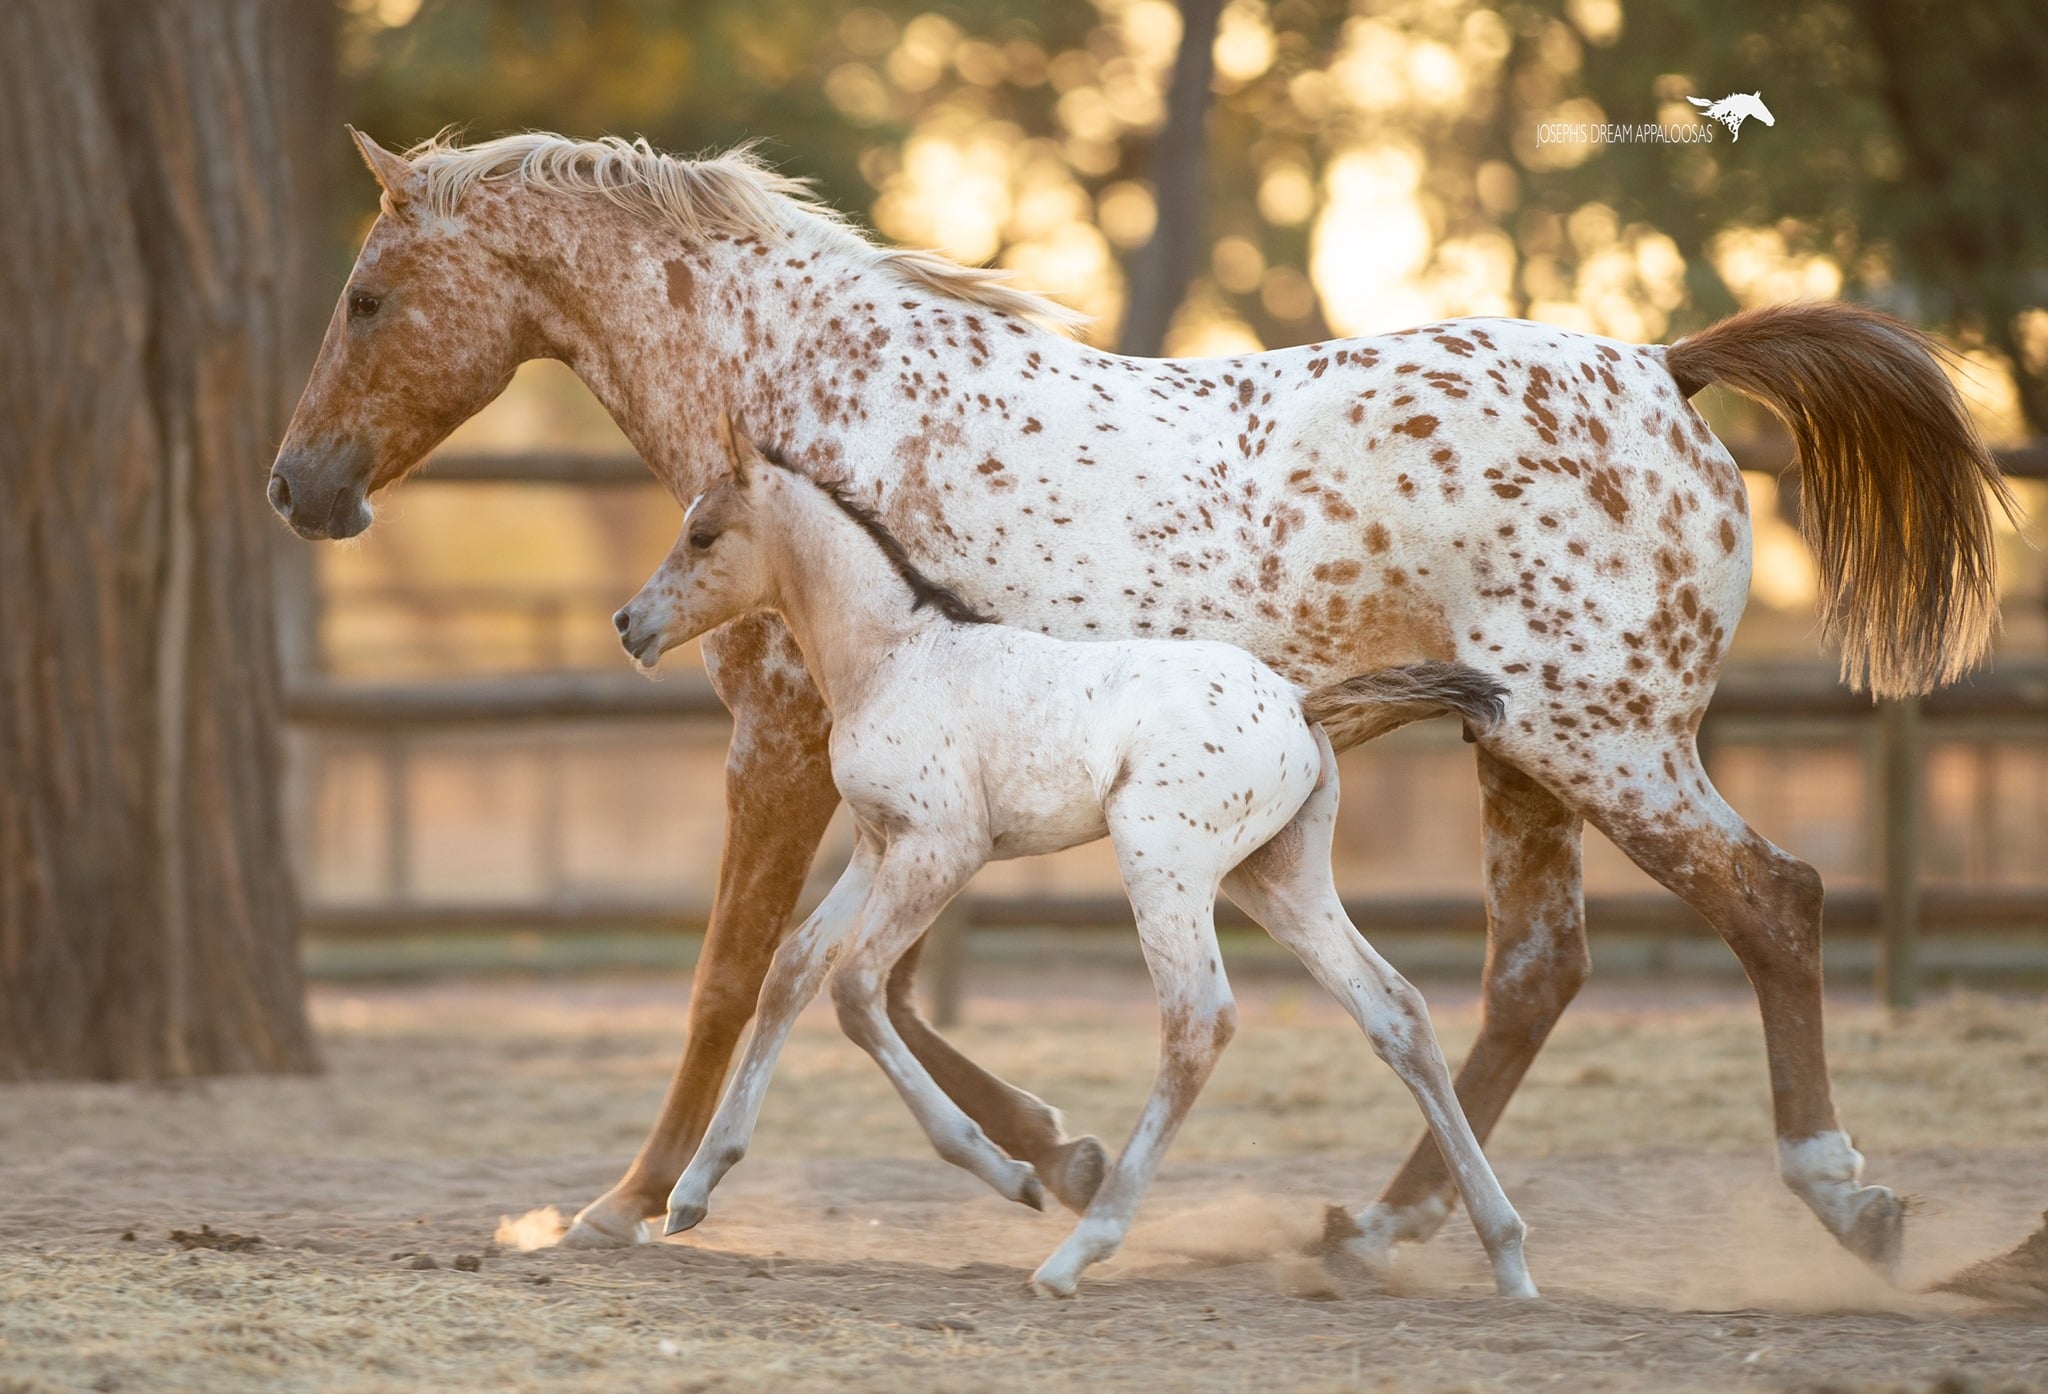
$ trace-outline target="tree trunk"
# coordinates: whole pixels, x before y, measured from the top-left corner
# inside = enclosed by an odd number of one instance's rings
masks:
[[[1214,75],[1214,45],[1224,0],[1180,0],[1183,34],[1173,67],[1166,120],[1152,151],[1151,170],[1157,214],[1153,235],[1130,261],[1128,300],[1117,349],[1126,355],[1155,356],[1161,354],[1166,333],[1185,295],[1205,249],[1207,121]]]
[[[12,0],[0,9],[0,278],[9,320],[0,454],[0,1077],[146,1078],[317,1067],[298,962],[298,910],[281,813],[281,708],[269,560],[280,535],[264,504],[262,480],[311,345],[318,173],[311,123],[332,109],[332,7],[317,0],[205,0],[148,6],[80,0]]]

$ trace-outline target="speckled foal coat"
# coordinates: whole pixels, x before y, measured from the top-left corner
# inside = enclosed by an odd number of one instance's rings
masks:
[[[1803,521],[1820,566],[1823,631],[1841,642],[1847,675],[1894,694],[1953,677],[1983,650],[1995,612],[1988,457],[1920,335],[1887,317],[1842,305],[1786,307],[1741,314],[1671,347],[1629,345],[1522,321],[1472,320],[1218,361],[1138,360],[1096,351],[1039,325],[1058,311],[972,270],[868,244],[743,155],[691,163],[628,146],[533,135],[398,156],[359,142],[386,193],[270,478],[273,505],[305,536],[350,536],[369,524],[368,494],[402,476],[533,356],[562,358],[598,396],[675,498],[693,498],[719,469],[718,413],[738,412],[809,474],[848,480],[933,576],[1007,623],[1069,638],[1144,636],[1228,640],[1305,685],[1424,659],[1470,664],[1509,683],[1511,718],[1478,739],[1489,935],[1482,1030],[1456,1081],[1474,1128],[1484,1138],[1586,973],[1579,829],[1588,820],[1720,931],[1751,977],[1762,1009],[1783,1177],[1843,1243],[1880,1264],[1897,1257],[1902,1210],[1891,1190],[1859,1183],[1862,1160],[1836,1121],[1823,1050],[1819,877],[1746,826],[1709,783],[1693,739],[1746,599],[1751,549],[1745,490],[1733,461],[1686,399],[1712,381],[1764,399],[1788,422],[1803,462]],[[624,1241],[662,1204],[701,1133],[835,799],[827,761],[827,715],[779,621],[729,624],[704,644],[711,680],[733,712],[727,835],[715,911],[691,1001],[689,1046],[653,1131],[623,1180],[579,1215],[572,1241]],[[984,1073],[918,1020],[909,989],[914,953],[891,984],[892,1021],[940,1086],[1006,1151],[1057,1177],[1073,1148],[1052,1108]],[[1379,1200],[1356,1214],[1349,1244],[1372,1258],[1441,1224],[1452,1192],[1438,1149],[1425,1137]]]
[[[1300,852],[1333,821],[1338,792],[1334,752],[1308,713],[1388,728],[1419,717],[1456,713],[1482,731],[1501,717],[1501,685],[1472,669],[1437,662],[1367,674],[1305,694],[1240,648],[1196,640],[1067,641],[995,624],[919,572],[883,523],[831,484],[810,480],[731,438],[734,471],[691,504],[670,558],[615,618],[625,648],[650,668],[666,650],[741,616],[769,608],[783,618],[832,717],[831,772],[857,827],[851,862],[819,907],[778,949],[763,986],[755,1029],[710,1127],[668,1200],[668,1234],[702,1222],[714,1186],[744,1153],[787,1031],[829,975],[842,1026],[894,1083],[940,1154],[1013,1200],[1043,1209],[1046,1195],[1033,1166],[1005,1155],[934,1082],[889,1019],[884,988],[895,964],[982,865],[1110,837],[1162,1010],[1157,1080],[1123,1152],[1099,1182],[1078,1226],[1032,1278],[1041,1293],[1072,1296],[1083,1270],[1117,1251],[1151,1178],[1233,1033],[1237,1016],[1212,922],[1216,895],[1226,886],[1344,1005],[1415,1096],[1456,1179],[1504,1296],[1536,1296],[1522,1253],[1523,1229],[1463,1115],[1420,995],[1358,935],[1343,912],[1326,856]]]

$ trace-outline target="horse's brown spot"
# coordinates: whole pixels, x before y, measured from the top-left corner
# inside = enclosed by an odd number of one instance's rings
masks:
[[[1395,431],[1409,435],[1418,440],[1426,438],[1435,432],[1439,419],[1431,415],[1417,415],[1393,427]]]
[[[1628,503],[1620,487],[1618,475],[1611,469],[1599,469],[1591,472],[1589,479],[1589,491],[1594,501],[1600,505],[1615,523],[1625,522],[1628,512]]]
[[[685,310],[694,309],[694,275],[687,261],[681,258],[674,258],[665,262],[667,300],[672,307]]]
[[[1391,544],[1386,528],[1380,523],[1376,521],[1368,525],[1365,534],[1365,541],[1369,551],[1376,553],[1385,553]]]
[[[1725,552],[1731,553],[1735,550],[1737,542],[1737,534],[1730,521],[1725,517],[1720,521],[1719,530],[1719,538]]]

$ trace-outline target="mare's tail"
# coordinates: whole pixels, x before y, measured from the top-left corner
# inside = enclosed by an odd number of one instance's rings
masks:
[[[1430,661],[1372,671],[1310,690],[1302,697],[1302,709],[1309,722],[1322,725],[1334,748],[1347,749],[1414,720],[1454,714],[1463,718],[1468,736],[1486,730],[1503,718],[1507,688],[1493,676],[1461,664]]]
[[[1884,698],[1911,695],[1957,678],[1983,656],[1998,618],[1991,499],[2013,515],[2013,498],[1937,358],[1938,348],[1923,332],[1877,311],[1838,302],[1764,307],[1736,315],[1668,347],[1664,363],[1687,397],[1711,382],[1726,385],[1769,406],[1792,434],[1801,471],[1800,525],[1819,567],[1821,636],[1840,643],[1844,680]]]

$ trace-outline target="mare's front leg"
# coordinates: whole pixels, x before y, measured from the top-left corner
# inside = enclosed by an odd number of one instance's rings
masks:
[[[671,1189],[696,1148],[715,1104],[738,1038],[753,1014],[772,955],[781,940],[819,842],[838,800],[828,758],[829,717],[781,620],[759,615],[730,623],[704,640],[705,662],[715,689],[734,715],[734,730],[726,767],[726,829],[713,912],[691,988],[687,1048],[669,1087],[659,1115],[623,1179],[580,1213],[563,1243],[588,1247],[632,1243],[642,1219],[662,1212]]]
[[[1589,973],[1581,884],[1581,816],[1513,765],[1481,747],[1477,757],[1483,801],[1483,847],[1488,938],[1479,1033],[1456,1077],[1456,1093],[1477,1138],[1484,1143],[1565,1009]],[[1457,1190],[1435,1137],[1426,1132],[1377,1201],[1353,1216],[1354,1233],[1344,1237],[1345,1250],[1376,1268],[1390,1262],[1396,1242],[1427,1240],[1447,1218]]]
[[[705,1216],[711,1191],[746,1152],[779,1053],[802,1008],[810,1002],[831,970],[833,952],[849,929],[860,921],[875,879],[878,860],[873,842],[861,837],[845,872],[810,917],[777,949],[761,990],[757,1026],[730,1084],[695,1153],[667,1199],[666,1235],[695,1227]]]

